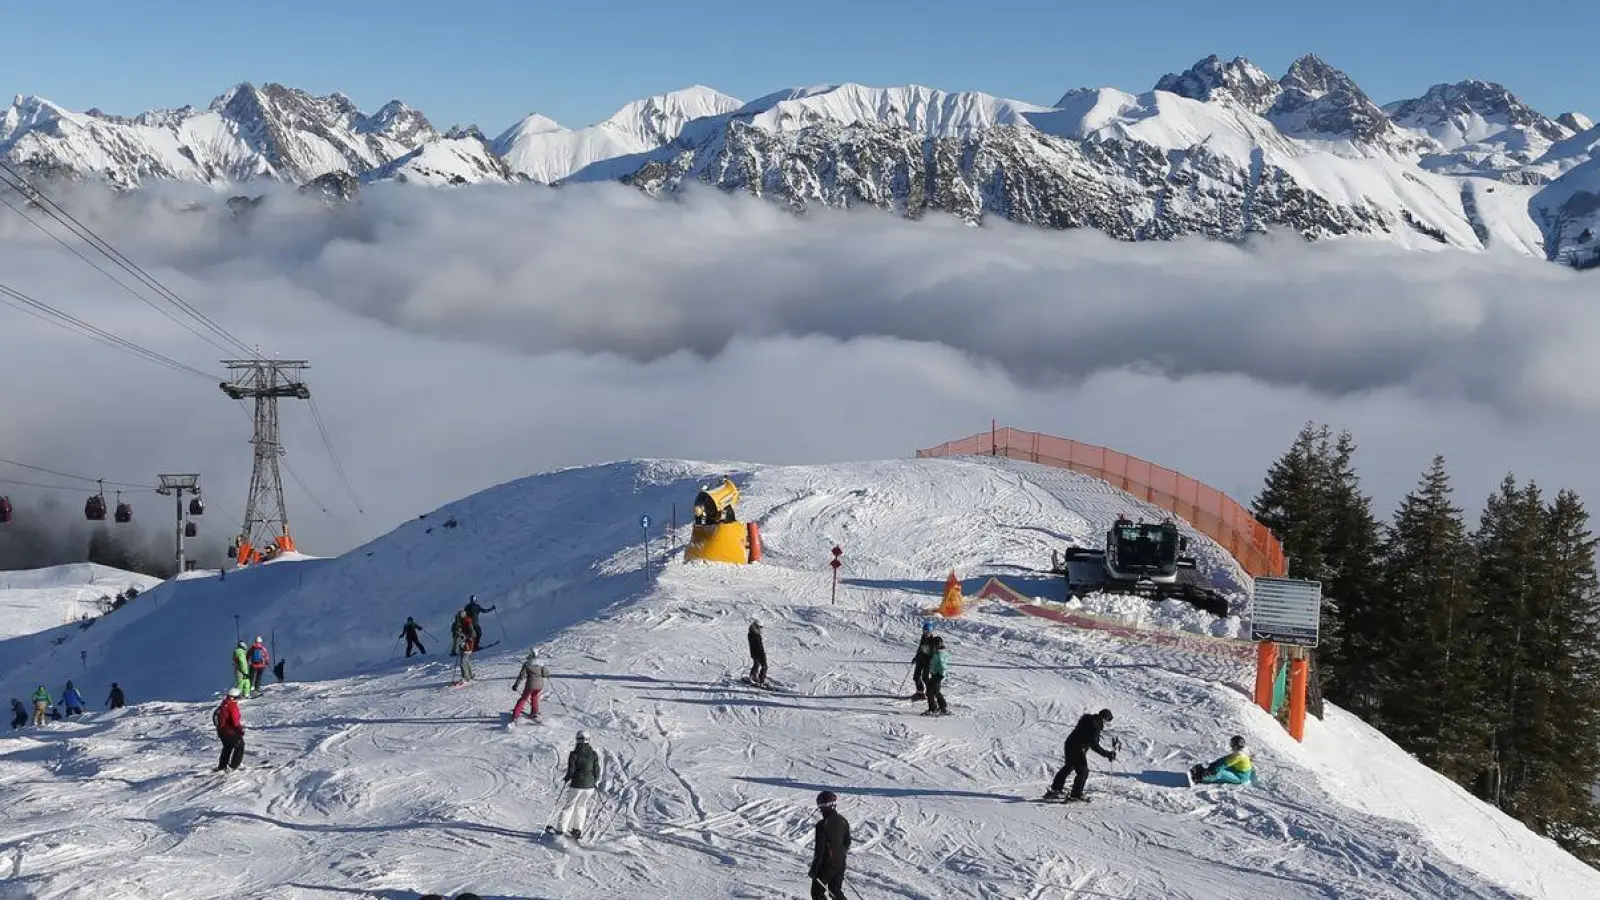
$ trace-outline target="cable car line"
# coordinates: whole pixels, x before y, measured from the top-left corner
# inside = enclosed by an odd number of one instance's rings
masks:
[[[10,306],[35,317],[104,344],[186,374],[193,375],[214,383],[220,380],[215,376],[87,322],[0,282],[0,304]]]
[[[153,485],[123,482],[77,475],[4,458],[0,458],[0,464],[6,464],[59,477],[91,483],[142,491],[153,491],[157,488]],[[71,490],[83,490],[79,486]]]

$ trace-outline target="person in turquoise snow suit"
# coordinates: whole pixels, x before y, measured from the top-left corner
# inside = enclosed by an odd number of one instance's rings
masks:
[[[933,652],[929,662],[926,688],[928,708],[924,715],[948,715],[948,707],[941,688],[948,670],[948,655],[942,637],[935,635],[932,641]]]
[[[84,704],[83,699],[71,680],[67,680],[65,687],[62,701],[67,716],[82,715]]]
[[[1230,745],[1231,753],[1206,765],[1195,765],[1190,772],[1191,780],[1197,783],[1250,785],[1255,783],[1255,772],[1252,761],[1246,751],[1246,742],[1243,736],[1236,735],[1231,738]]]

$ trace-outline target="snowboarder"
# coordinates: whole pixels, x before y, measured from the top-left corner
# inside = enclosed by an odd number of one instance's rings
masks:
[[[72,681],[68,680],[65,685],[62,702],[65,708],[65,715],[69,717],[83,714],[84,702],[81,695],[75,687]]]
[[[1192,766],[1189,774],[1191,783],[1200,783],[1249,785],[1255,782],[1255,773],[1251,759],[1246,750],[1246,741],[1243,736],[1235,735],[1230,740],[1230,753],[1208,764]]]
[[[473,627],[474,641],[475,646],[481,646],[482,642],[481,613],[495,611],[496,606],[484,607],[477,603],[476,594],[469,595],[469,601],[462,611],[470,618]]]
[[[47,713],[52,705],[52,698],[42,683],[36,690],[31,697],[34,704],[33,725],[42,726],[47,717]]]
[[[763,634],[759,620],[752,619],[747,634],[750,655],[753,663],[748,680],[755,684],[765,685],[767,678],[767,661],[764,646]]]
[[[249,647],[247,656],[250,676],[250,684],[252,693],[260,693],[260,682],[268,666],[270,655],[261,637],[257,636],[254,643]]]
[[[817,796],[817,805],[822,817],[816,824],[813,857],[808,873],[811,883],[810,895],[813,900],[845,900],[843,881],[847,866],[847,855],[852,839],[848,821],[836,811],[837,796],[831,791],[824,790]]]
[[[221,753],[216,771],[227,769],[235,770],[239,768],[243,758],[245,728],[237,699],[243,692],[239,687],[228,689],[226,696],[213,715],[213,720],[218,736],[222,743]]]
[[[459,649],[459,680],[454,684],[458,685],[473,681],[474,677],[471,662],[471,655],[476,650],[476,645],[471,628],[469,626],[464,628]]]
[[[582,839],[581,828],[596,789],[601,772],[599,756],[590,745],[585,731],[579,730],[574,748],[569,752],[566,771],[563,781],[570,793],[556,826],[547,826],[547,830],[559,834],[569,834],[576,839]]]
[[[13,698],[11,701],[13,716],[11,724],[11,729],[17,729],[25,726],[28,722],[28,712],[20,699]]]
[[[117,683],[112,683],[111,690],[107,702],[107,707],[111,709],[117,709],[125,706],[125,696],[123,691]]]
[[[413,617],[408,617],[400,635],[406,639],[406,657],[410,658],[413,654],[413,647],[421,654],[426,655],[426,650],[419,637],[419,632],[427,630],[415,622]]]
[[[914,670],[912,674],[915,690],[912,701],[926,699],[926,684],[929,667],[934,651],[934,643],[933,625],[932,621],[925,621],[922,626],[922,633],[913,662]]]
[[[942,691],[942,686],[948,670],[948,653],[944,648],[943,637],[934,636],[931,643],[933,653],[929,662],[926,692],[928,708],[924,715],[948,715],[948,707]]]
[[[245,643],[241,638],[234,649],[232,662],[236,688],[242,696],[250,690],[250,680],[248,658],[248,651]]]
[[[1110,709],[1103,709],[1097,713],[1087,713],[1082,716],[1064,743],[1065,764],[1056,772],[1051,786],[1043,799],[1052,800],[1060,799],[1068,772],[1075,773],[1070,800],[1079,801],[1084,800],[1083,791],[1088,775],[1087,751],[1092,749],[1110,761],[1115,761],[1117,752],[1100,747],[1100,738],[1105,725],[1114,719]]]
[[[511,714],[511,721],[515,722],[522,712],[525,705],[531,704],[530,715],[535,721],[539,721],[539,699],[544,687],[544,680],[548,675],[548,669],[544,665],[536,663],[537,649],[530,649],[514,682],[513,689],[521,694]]]

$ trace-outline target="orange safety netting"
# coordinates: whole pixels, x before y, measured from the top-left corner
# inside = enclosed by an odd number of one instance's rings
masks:
[[[918,458],[969,455],[996,455],[1062,468],[1099,478],[1136,497],[1176,514],[1229,551],[1250,576],[1284,577],[1288,568],[1280,542],[1244,507],[1224,493],[1177,472],[1114,450],[1055,436],[1009,428],[1000,428],[915,452]]]

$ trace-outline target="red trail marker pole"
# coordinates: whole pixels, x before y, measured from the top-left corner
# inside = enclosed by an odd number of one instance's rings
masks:
[[[830,562],[833,574],[832,579],[832,592],[830,601],[831,605],[836,605],[838,580],[839,570],[842,566],[841,557],[843,553],[841,546],[835,545],[831,551],[833,558]]]

